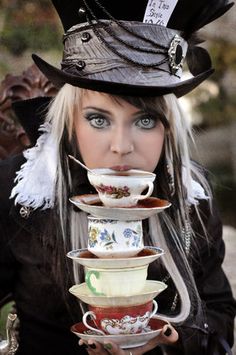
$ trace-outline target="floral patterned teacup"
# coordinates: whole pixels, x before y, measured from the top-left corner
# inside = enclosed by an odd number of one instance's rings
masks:
[[[88,217],[88,250],[100,258],[116,258],[131,257],[137,255],[143,248],[143,241],[142,222],[141,220],[133,221],[121,221],[109,219],[105,219],[89,216]]]
[[[154,173],[132,169],[127,171],[115,171],[111,169],[94,169],[95,174],[88,172],[88,178],[90,182],[95,188],[99,195],[100,200],[103,202],[104,206],[111,207],[129,207],[136,206],[139,200],[145,199],[151,195],[153,190],[153,182],[156,176]],[[146,189],[148,189],[147,193],[142,195],[142,192]]]
[[[85,267],[85,280],[88,287],[91,292],[96,295],[103,296],[130,296],[139,294],[144,289],[147,276],[147,271],[148,265],[138,267],[125,268],[107,269],[101,269]]]
[[[106,334],[116,335],[121,334],[132,334],[141,333],[148,325],[149,320],[156,314],[158,307],[157,302],[154,300],[145,304],[125,307],[109,307],[89,306],[89,311],[84,314],[83,318],[83,322],[85,326],[89,329],[100,333],[105,335]],[[87,321],[88,315],[92,318],[97,328],[91,326]]]

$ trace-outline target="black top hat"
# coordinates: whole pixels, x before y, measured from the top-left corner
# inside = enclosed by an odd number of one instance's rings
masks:
[[[131,0],[121,0],[117,1],[105,0],[89,0],[71,1],[55,0],[53,2],[59,14],[66,32],[64,36],[64,48],[61,69],[52,66],[36,55],[33,55],[33,59],[41,71],[58,87],[68,83],[74,86],[114,94],[121,94],[141,96],[155,96],[173,93],[178,97],[183,96],[197,86],[213,72],[210,58],[206,50],[196,45],[195,32],[227,11],[233,4],[226,0],[174,0],[168,1],[140,0],[134,4]],[[187,80],[181,80],[182,74],[182,69],[185,59],[193,76]]]

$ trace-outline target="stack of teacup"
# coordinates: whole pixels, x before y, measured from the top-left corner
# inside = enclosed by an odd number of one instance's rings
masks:
[[[88,304],[89,311],[84,314],[83,322],[87,328],[103,335],[116,334],[116,335],[141,333],[147,328],[150,318],[156,314],[158,306],[154,298],[167,287],[163,282],[147,280],[148,265],[163,253],[159,249],[158,253],[151,253],[147,256],[139,256],[140,252],[144,250],[142,223],[142,219],[133,219],[121,220],[116,218],[116,209],[126,209],[128,217],[130,209],[137,208],[138,201],[148,198],[152,193],[155,174],[136,170],[131,170],[124,172],[118,172],[108,169],[96,169],[88,174],[89,182],[95,187],[104,206],[110,207],[107,219],[92,215],[88,216],[88,250],[91,254],[91,263],[88,257],[86,263],[79,256],[76,261],[85,266],[85,284],[75,285],[69,291]],[[149,189],[146,194],[141,194],[145,189]],[[72,257],[73,251],[67,255]],[[90,322],[87,317],[91,318]]]

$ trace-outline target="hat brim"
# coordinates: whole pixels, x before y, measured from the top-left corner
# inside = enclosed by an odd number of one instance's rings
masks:
[[[99,80],[73,75],[57,68],[48,63],[34,53],[32,57],[35,63],[45,76],[57,87],[61,87],[67,83],[73,86],[100,92],[103,92],[115,95],[142,96],[160,96],[172,93],[176,95],[176,97],[181,97],[185,95],[201,84],[205,80],[215,71],[212,68],[201,73],[189,79],[174,84],[162,86],[155,86],[141,85],[129,84],[111,81]]]

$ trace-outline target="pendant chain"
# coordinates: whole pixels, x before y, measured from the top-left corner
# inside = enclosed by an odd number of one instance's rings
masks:
[[[188,256],[190,251],[191,243],[191,227],[189,222],[187,221],[185,225],[182,230],[182,236],[184,240],[184,247],[186,252],[187,258]],[[179,297],[179,295],[177,291],[175,294],[171,308],[172,313],[174,311],[175,311],[178,301]],[[162,282],[166,282],[170,279],[170,275],[168,273],[162,280]]]

